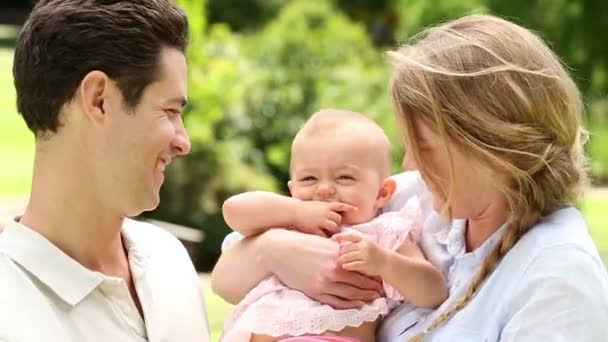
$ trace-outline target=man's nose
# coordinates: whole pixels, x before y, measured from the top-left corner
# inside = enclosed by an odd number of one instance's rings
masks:
[[[182,121],[181,117],[175,128],[175,136],[171,144],[171,148],[176,155],[186,155],[190,152],[191,148],[191,143],[187,132],[184,126],[183,119]]]

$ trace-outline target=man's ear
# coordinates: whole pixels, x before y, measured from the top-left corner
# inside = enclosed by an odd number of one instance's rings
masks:
[[[87,118],[96,122],[102,122],[105,118],[105,109],[107,105],[105,102],[108,94],[110,83],[109,77],[103,72],[95,70],[85,75],[78,88],[78,100],[82,110],[82,112]]]
[[[396,189],[396,183],[394,179],[390,178],[385,178],[382,185],[378,192],[376,200],[376,209],[382,208],[391,198],[394,193]]]

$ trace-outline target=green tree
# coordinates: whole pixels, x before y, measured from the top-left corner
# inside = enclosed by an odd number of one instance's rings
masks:
[[[234,193],[245,190],[253,183],[263,188],[274,189],[274,183],[270,174],[265,173],[263,169],[241,162],[250,149],[245,139],[219,140],[218,135],[224,123],[224,113],[229,112],[240,106],[244,88],[239,86],[241,76],[248,68],[248,59],[240,53],[240,38],[232,33],[225,25],[214,25],[208,28],[205,13],[205,1],[197,0],[182,0],[181,5],[188,11],[191,28],[192,41],[188,52],[189,70],[189,105],[183,117],[191,140],[192,150],[188,158],[176,158],[171,168],[168,169],[165,185],[161,189],[162,204],[147,216],[201,229],[204,234],[204,241],[200,246],[196,262],[198,269],[209,270],[214,264],[220,252],[219,247],[223,238],[229,231],[222,220],[220,207],[224,199]]]

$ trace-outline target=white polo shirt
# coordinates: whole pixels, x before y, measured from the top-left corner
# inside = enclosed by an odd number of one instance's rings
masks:
[[[127,284],[120,278],[107,276],[86,268],[65,254],[41,235],[11,219],[0,236],[0,341],[19,342],[39,341],[76,342],[143,342],[172,342],[209,341],[209,333],[202,292],[197,274],[183,245],[169,233],[154,225],[126,219],[122,231],[132,275],[143,310],[145,321],[140,315],[130,295]]]

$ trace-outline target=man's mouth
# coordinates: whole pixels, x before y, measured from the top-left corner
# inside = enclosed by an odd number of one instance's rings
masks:
[[[163,158],[159,158],[157,162],[156,168],[160,171],[164,173],[165,170],[167,165],[170,163],[170,160]]]

